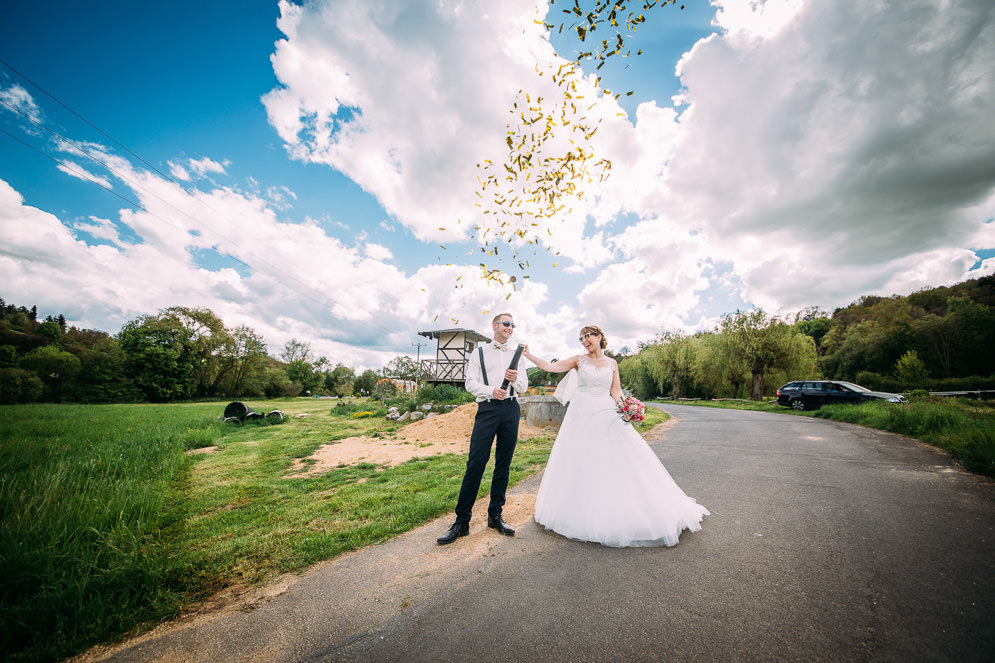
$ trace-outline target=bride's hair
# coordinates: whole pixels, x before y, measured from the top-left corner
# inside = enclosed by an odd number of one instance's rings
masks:
[[[600,346],[602,350],[607,349],[607,341],[605,335],[599,327],[591,325],[587,325],[581,329],[581,336],[588,332],[592,332],[599,335],[601,339],[600,342]]]

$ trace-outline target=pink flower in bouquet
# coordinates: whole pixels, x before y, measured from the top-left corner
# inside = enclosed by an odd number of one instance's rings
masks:
[[[618,406],[618,412],[624,421],[632,423],[638,423],[644,420],[645,405],[636,398],[629,396],[622,401]]]

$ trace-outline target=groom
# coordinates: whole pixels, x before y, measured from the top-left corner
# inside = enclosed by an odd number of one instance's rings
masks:
[[[517,397],[528,389],[528,379],[525,370],[517,371],[509,368],[515,348],[507,343],[514,332],[515,324],[510,313],[501,313],[492,320],[494,342],[480,347],[470,355],[466,370],[465,388],[477,397],[477,412],[470,440],[468,459],[455,511],[456,520],[446,533],[437,539],[437,544],[448,544],[468,534],[472,507],[476,497],[493,442],[496,436],[495,463],[491,485],[487,525],[505,535],[514,535],[514,530],[503,521],[502,516],[512,457],[517,443],[520,414],[520,408]],[[506,390],[501,388],[501,382],[506,379],[510,382]]]

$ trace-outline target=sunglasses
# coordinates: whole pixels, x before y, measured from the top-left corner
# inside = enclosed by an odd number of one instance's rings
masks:
[[[599,336],[599,334],[593,332],[589,332],[582,335],[582,336],[578,338],[579,342],[583,343],[584,340],[589,338],[593,336]]]
[[[506,327],[516,328],[516,324],[514,322],[506,321],[500,321],[499,325],[500,324]]]

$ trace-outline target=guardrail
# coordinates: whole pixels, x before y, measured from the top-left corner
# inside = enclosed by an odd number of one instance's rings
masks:
[[[931,391],[929,395],[938,396],[971,397],[983,400],[995,398],[995,390],[969,390],[965,391]]]

